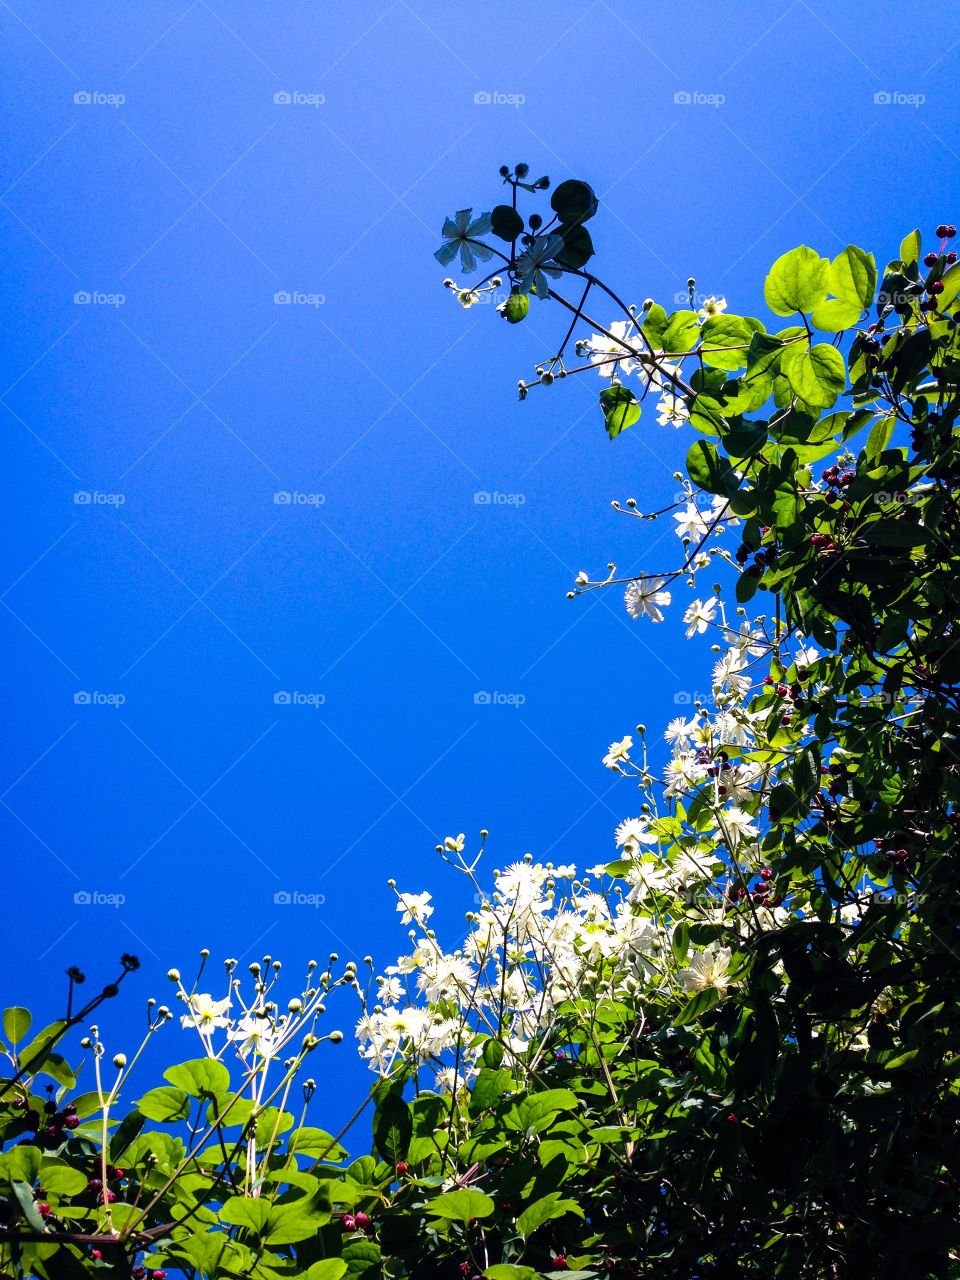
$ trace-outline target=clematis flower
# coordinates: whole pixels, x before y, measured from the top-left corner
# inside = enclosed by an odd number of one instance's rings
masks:
[[[624,598],[628,613],[634,618],[649,617],[655,624],[664,621],[660,606],[667,607],[671,602],[671,593],[664,589],[664,579],[660,578],[634,579],[627,586]]]
[[[402,893],[398,895],[397,911],[401,912],[401,923],[406,924],[413,922],[421,926],[433,913],[433,908],[428,905],[432,898],[430,893],[425,892],[420,894]]]
[[[703,320],[719,315],[726,310],[727,304],[725,297],[710,296],[704,300],[704,302],[698,313],[699,317]]]
[[[636,332],[635,325],[626,321],[613,321],[609,327],[610,338],[603,334],[594,333],[586,345],[592,358],[591,363],[596,364],[600,375],[614,380],[618,379],[621,373],[627,375],[640,367],[635,355],[640,351],[639,338],[633,336]]]
[[[694,954],[689,965],[680,972],[680,980],[685,990],[691,994],[714,988],[722,996],[730,985],[729,970],[732,951],[715,943]]]
[[[695,634],[703,634],[714,620],[717,607],[717,597],[710,597],[705,601],[696,600],[686,609],[683,620],[687,625],[686,635],[689,639]]]
[[[538,299],[542,301],[549,297],[549,286],[546,275],[556,279],[561,277],[562,273],[559,267],[548,265],[564,247],[564,239],[558,235],[544,235],[535,238],[528,246],[517,262],[516,269],[519,277],[518,286],[522,293],[534,292]]]
[[[458,211],[452,219],[448,219],[444,222],[442,233],[446,241],[433,255],[443,265],[448,265],[459,253],[461,269],[466,273],[476,269],[477,260],[486,261],[492,257],[492,250],[484,245],[470,242],[481,236],[489,233],[492,227],[490,214],[486,213],[471,221],[472,208]]]
[[[190,1012],[181,1017],[181,1025],[185,1028],[195,1028],[203,1035],[209,1035],[218,1027],[228,1027],[229,1019],[226,1015],[231,1005],[230,997],[215,1001],[209,994],[196,993],[188,997],[187,1004]]]
[[[683,397],[671,391],[664,391],[657,406],[658,424],[662,426],[673,425],[678,428],[689,420],[689,411]]]
[[[675,512],[673,518],[677,523],[676,536],[696,539],[701,537],[708,531],[708,524],[699,508],[692,502],[688,502],[683,512]]]
[[[633,745],[632,735],[626,735],[622,740],[611,744],[607,753],[602,762],[605,767],[616,770],[620,768],[621,761],[629,761],[629,752]]]

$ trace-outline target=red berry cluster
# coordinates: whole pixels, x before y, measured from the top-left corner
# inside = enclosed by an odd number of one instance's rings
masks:
[[[341,1220],[343,1229],[349,1232],[364,1232],[370,1225],[370,1219],[366,1213],[359,1211],[353,1214],[345,1214]]]
[[[821,479],[829,486],[824,495],[824,501],[831,505],[841,501],[844,496],[840,491],[848,486],[856,477],[856,472],[852,470],[846,470],[842,472],[834,465],[821,472]],[[844,507],[849,506],[844,501]]]
[[[923,260],[925,266],[932,269],[939,266],[942,257],[947,266],[953,265],[959,259],[956,251],[943,252],[946,241],[955,237],[958,229],[952,224],[939,224],[936,229],[936,235],[941,239],[940,253],[930,252],[926,254]],[[942,279],[938,278],[927,283],[924,290],[928,296],[919,304],[922,311],[937,311],[937,296],[943,292],[944,288]]]
[[[42,1115],[32,1110],[28,1111],[24,1119],[27,1128],[37,1134],[37,1143],[46,1146],[57,1146],[64,1141],[69,1132],[77,1128],[81,1123],[74,1104],[67,1104],[61,1111],[53,1100],[48,1100],[44,1105]],[[19,1097],[14,1100],[14,1105],[19,1109],[25,1109],[30,1105],[27,1097]]]
[[[905,848],[887,849],[884,841],[878,839],[876,843],[878,856],[878,867],[883,872],[892,872],[903,874],[909,870],[910,854]]]
[[[838,549],[837,545],[833,538],[825,534],[815,533],[811,535],[809,540],[812,546],[817,550],[824,553],[835,553]]]

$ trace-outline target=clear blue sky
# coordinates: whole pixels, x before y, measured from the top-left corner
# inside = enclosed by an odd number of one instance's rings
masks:
[[[392,961],[403,941],[386,879],[433,892],[451,945],[470,896],[432,851],[444,834],[491,829],[491,866],[530,852],[589,865],[611,852],[613,826],[634,808],[634,792],[599,765],[606,746],[640,720],[661,728],[679,691],[701,688],[710,654],[682,644],[678,613],[660,628],[630,622],[618,596],[564,599],[576,570],[639,572],[672,562],[678,545],[668,530],[613,516],[611,497],[664,505],[688,441],[650,416],[612,445],[605,439],[592,376],[516,403],[516,383],[554,344],[559,317],[544,309],[513,330],[483,306],[464,313],[452,303],[433,255],[446,214],[497,202],[501,162],[591,180],[601,197],[595,266],[634,302],[650,295],[670,306],[690,274],[737,310],[759,313],[763,273],[775,256],[803,241],[831,256],[852,239],[889,258],[905,229],[958,219],[957,53],[947,7],[905,3],[553,4],[549,20],[518,5],[249,3],[16,0],[0,5],[5,70],[0,225],[5,278],[0,395],[6,463],[0,625],[5,658],[1,832],[6,870],[6,997],[54,1014],[68,963],[104,979],[121,949],[139,952],[145,968],[103,1023],[121,1049],[170,964],[188,971],[200,946],[249,961],[267,950],[297,970],[310,954]],[[323,1119],[346,1113],[367,1081],[351,1042],[326,1057],[336,1095]],[[523,495],[523,505],[475,505],[477,490]],[[475,704],[479,690],[523,695],[523,706]],[[276,904],[278,891],[326,897],[321,907]],[[275,703],[280,691],[323,696],[323,705]],[[274,503],[278,491],[324,495],[323,503]],[[75,894],[125,895],[122,907],[75,901]],[[194,1051],[170,1028],[165,1055]],[[284,290],[319,302],[274,303]]]

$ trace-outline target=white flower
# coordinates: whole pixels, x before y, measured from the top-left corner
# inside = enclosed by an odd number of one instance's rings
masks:
[[[626,735],[621,741],[612,743],[602,762],[605,767],[615,770],[619,770],[621,761],[629,761],[629,752],[633,745],[632,736]]]
[[[689,411],[684,399],[678,394],[673,391],[663,391],[657,407],[658,425],[665,426],[671,424],[679,428],[689,419]]]
[[[210,1035],[215,1028],[229,1026],[229,1020],[226,1014],[231,1005],[230,997],[220,1000],[215,1000],[208,994],[196,994],[189,996],[187,1003],[191,1012],[180,1017],[183,1028],[195,1027],[202,1035]]]
[[[431,894],[426,892],[419,894],[410,894],[402,893],[398,895],[397,911],[402,913],[401,920],[404,925],[413,922],[421,926],[433,913],[433,908],[428,905],[432,898]]]
[[[751,678],[743,673],[747,661],[743,650],[736,646],[729,649],[713,667],[713,688],[718,699],[728,694],[739,701],[751,688]]]
[[[710,296],[704,300],[704,302],[698,313],[699,317],[704,320],[720,314],[726,310],[727,304],[725,297],[720,297]]]
[[[635,618],[647,615],[655,624],[664,621],[660,606],[667,607],[671,601],[671,593],[663,589],[665,581],[661,578],[634,579],[627,586],[624,597],[628,613]]]
[[[441,955],[418,977],[418,985],[432,1003],[445,998],[455,998],[471,989],[476,976],[473,969],[463,957],[456,955]]]
[[[251,1013],[244,1016],[228,1034],[228,1040],[238,1043],[238,1052],[244,1057],[255,1052],[265,1059],[276,1056],[282,1046],[282,1027],[274,1025],[269,1018]]]
[[[447,852],[461,852],[465,844],[465,833],[460,833],[457,837],[447,836],[444,841],[444,847]]]
[[[631,887],[627,898],[627,902],[640,902],[652,893],[663,893],[671,887],[664,865],[656,859],[643,859],[633,864],[627,872],[626,881]]]
[[[692,958],[689,965],[680,972],[680,980],[686,992],[695,993],[714,988],[722,996],[730,985],[729,970],[731,951],[714,943],[695,954]]]
[[[681,716],[670,721],[664,733],[664,739],[674,747],[686,744],[698,726],[697,719],[688,720]]]
[[[751,816],[737,806],[733,806],[723,814],[723,829],[726,833],[731,844],[736,845],[745,837],[754,838],[758,836],[759,832]]]
[[[693,502],[688,502],[684,511],[675,513],[673,517],[677,523],[676,533],[680,537],[687,537],[693,539],[701,537],[708,531],[708,525],[701,512]]]
[[[696,600],[689,606],[685,612],[683,620],[687,625],[686,635],[689,639],[696,633],[702,634],[713,621],[717,607],[717,598],[712,596],[705,601]]]
[[[629,850],[641,844],[657,844],[657,836],[649,831],[647,818],[632,818],[621,822],[615,833],[616,844]]]
[[[640,339],[636,335],[635,325],[626,321],[614,321],[609,328],[610,337],[594,333],[588,343],[589,352],[592,357],[591,363],[599,365],[598,371],[601,376],[616,379],[620,373],[629,374],[638,366],[635,357],[639,350]]]
[[[807,645],[801,647],[795,656],[795,662],[798,667],[806,667],[811,665],[818,660],[821,655],[814,646]]]
[[[761,631],[752,628],[749,621],[745,620],[740,625],[739,633],[734,642],[748,654],[753,657],[758,657],[763,655],[769,647]]]
[[[404,992],[403,984],[396,975],[386,975],[377,977],[378,999],[383,1004],[396,1004],[403,998]]]

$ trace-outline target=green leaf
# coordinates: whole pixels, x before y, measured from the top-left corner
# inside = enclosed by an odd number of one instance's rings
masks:
[[[340,1258],[327,1258],[314,1263],[302,1274],[302,1280],[340,1280],[347,1271],[347,1262]]]
[[[563,1216],[568,1213],[573,1213],[584,1219],[584,1212],[575,1201],[563,1198],[560,1192],[552,1192],[535,1202],[522,1212],[517,1220],[517,1229],[525,1241],[546,1222]]]
[[[483,1192],[470,1188],[461,1188],[440,1195],[424,1206],[425,1212],[436,1217],[468,1223],[472,1220],[489,1217],[494,1211],[494,1201]]]
[[[921,248],[921,234],[919,229],[915,229],[902,240],[900,247],[900,259],[905,266],[918,261]]]
[[[739,482],[728,461],[719,455],[714,445],[707,440],[698,440],[691,446],[686,459],[686,468],[691,480],[700,488],[711,493],[730,495],[738,488]]]
[[[680,965],[685,962],[689,948],[690,940],[690,928],[686,920],[680,920],[674,929],[671,940],[672,950],[675,961]]]
[[[674,1025],[685,1025],[693,1021],[713,1007],[718,1003],[719,995],[716,988],[710,987],[691,996],[674,1020]]]
[[[560,222],[565,225],[574,225],[585,221],[594,216],[598,208],[598,200],[590,185],[580,180],[570,179],[559,184],[552,192],[550,203],[554,211],[558,214]]]
[[[49,1025],[36,1035],[30,1043],[19,1055],[19,1065],[26,1075],[35,1074],[42,1069],[53,1047],[63,1035],[66,1028],[65,1021],[59,1020]]]
[[[639,419],[641,412],[640,405],[632,391],[619,383],[614,383],[600,393],[600,406],[604,416],[608,437],[612,440]]]
[[[810,315],[813,326],[825,332],[840,332],[857,323],[861,315],[861,309],[859,304],[836,298],[830,298],[816,305]]]
[[[39,1172],[39,1179],[45,1195],[68,1196],[76,1195],[86,1189],[88,1178],[87,1174],[62,1162],[48,1159],[43,1163]]]
[[[511,205],[501,204],[494,207],[491,213],[491,227],[492,233],[505,242],[512,243],[524,230],[524,220]]]
[[[862,310],[868,310],[873,301],[877,280],[877,269],[873,255],[853,245],[848,245],[832,262],[830,268],[830,288],[837,298],[857,306]]]
[[[306,1126],[292,1134],[287,1145],[287,1151],[291,1154],[295,1153],[317,1158],[322,1158],[335,1162],[342,1160],[346,1154],[345,1150],[339,1145],[329,1133],[318,1128]]]
[[[149,1119],[163,1123],[171,1123],[184,1120],[189,1117],[191,1108],[190,1098],[182,1089],[166,1086],[161,1086],[151,1090],[141,1098],[137,1104],[138,1110]]]
[[[794,762],[792,776],[793,788],[800,800],[807,801],[817,792],[820,786],[820,755],[816,746],[811,744],[801,749]]]
[[[589,231],[583,226],[578,224],[573,226],[562,226],[557,230],[564,240],[564,248],[556,254],[556,261],[574,270],[582,268],[595,252],[594,246]]]
[[[960,261],[948,268],[942,278],[943,290],[937,297],[939,311],[945,311],[960,293]]]
[[[558,1088],[528,1095],[517,1102],[504,1117],[504,1122],[507,1128],[527,1132],[538,1131],[550,1122],[551,1117],[561,1111],[577,1110],[579,1106],[577,1096],[569,1089]]]
[[[830,281],[830,263],[807,246],[801,246],[781,256],[773,265],[765,281],[764,290],[765,301],[774,314],[785,316],[798,312],[808,312],[826,297]]]
[[[394,1165],[406,1157],[412,1135],[413,1125],[412,1118],[408,1107],[399,1093],[390,1091],[377,1109],[374,1125],[374,1147],[383,1160]]]
[[[34,1196],[32,1185],[22,1182],[12,1182],[12,1188],[30,1227],[35,1231],[41,1232],[45,1230],[45,1223],[39,1212]]]
[[[842,356],[838,350],[829,344],[816,344],[808,350],[798,345],[785,351],[782,362],[783,373],[795,395],[806,404],[823,408],[832,406],[846,385],[846,367]]]
[[[486,1280],[537,1280],[538,1272],[532,1267],[517,1264],[505,1263],[498,1263],[489,1267],[482,1273]]]
[[[471,1114],[475,1114],[492,1106],[511,1088],[513,1081],[511,1072],[506,1069],[492,1069],[484,1066],[479,1072],[472,1088],[469,1105]]]
[[[31,1014],[26,1008],[14,1006],[3,1010],[3,1026],[5,1035],[12,1045],[16,1045],[28,1032],[32,1022]]]
[[[697,313],[689,310],[681,310],[671,314],[661,335],[660,344],[664,352],[675,353],[683,353],[692,350],[699,340],[701,331]]]
[[[242,1196],[234,1196],[226,1200],[221,1207],[219,1215],[222,1222],[250,1230],[259,1238],[265,1234],[272,1207],[271,1202],[264,1198],[254,1198]]]
[[[745,367],[748,362],[748,352],[754,333],[764,331],[761,322],[750,318],[731,315],[719,315],[708,318],[703,325],[701,331],[703,342],[702,358],[706,365],[730,371]]]
[[[201,1058],[170,1067],[164,1073],[164,1079],[194,1098],[220,1098],[229,1093],[230,1089],[229,1071],[223,1063],[207,1058]]]
[[[641,325],[641,329],[653,348],[659,350],[663,349],[662,337],[667,325],[667,313],[661,305],[655,303],[649,308]]]

